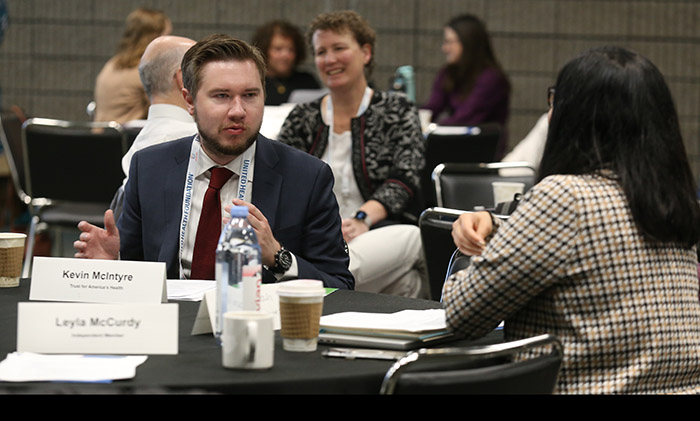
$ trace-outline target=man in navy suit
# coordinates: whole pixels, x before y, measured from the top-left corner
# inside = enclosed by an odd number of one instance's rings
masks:
[[[329,167],[320,160],[258,134],[263,117],[265,62],[258,50],[243,42],[224,35],[213,35],[199,42],[188,51],[182,62],[184,94],[188,109],[197,123],[197,135],[146,148],[133,156],[125,192],[124,207],[117,225],[110,210],[105,213],[105,230],[83,221],[79,225],[81,236],[75,243],[76,257],[158,261],[166,262],[168,278],[197,278],[193,267],[201,261],[195,255],[199,225],[205,226],[208,218],[199,219],[203,209],[202,201],[215,171],[226,167],[233,175],[220,188],[222,216],[231,204],[248,206],[249,220],[255,230],[262,250],[263,280],[269,282],[298,278],[321,279],[327,287],[353,289],[354,280],[348,269],[349,260],[342,234],[338,207],[332,191],[333,176]],[[215,231],[217,238],[221,227],[220,220]]]

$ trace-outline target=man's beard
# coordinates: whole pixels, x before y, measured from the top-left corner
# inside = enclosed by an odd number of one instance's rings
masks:
[[[197,124],[201,142],[204,149],[213,154],[224,157],[235,157],[239,156],[249,148],[256,140],[259,132],[259,128],[242,144],[234,144],[228,145],[221,142],[214,136],[200,129],[199,128],[199,124]],[[196,112],[194,116],[196,123],[199,123]]]

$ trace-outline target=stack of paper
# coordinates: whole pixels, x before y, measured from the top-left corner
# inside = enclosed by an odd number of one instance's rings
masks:
[[[402,349],[411,349],[454,336],[446,327],[444,309],[430,309],[428,310],[405,310],[394,313],[372,313],[352,312],[338,313],[321,317],[321,333],[319,337],[322,343]]]
[[[116,356],[50,355],[16,352],[8,354],[6,359],[0,362],[0,381],[15,382],[42,381],[104,382],[108,381],[134,378],[136,367],[146,361],[147,356]]]

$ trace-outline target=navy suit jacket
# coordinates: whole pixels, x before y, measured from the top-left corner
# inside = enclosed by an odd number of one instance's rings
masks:
[[[252,202],[266,217],[276,239],[295,255],[298,265],[298,278],[323,280],[325,286],[346,289],[354,289],[354,279],[348,269],[349,259],[342,236],[340,215],[333,191],[333,174],[326,164],[310,155],[259,135],[257,141],[254,169]],[[153,146],[138,152],[133,156],[124,196],[124,207],[117,223],[120,234],[120,259],[166,262],[168,279],[179,278],[179,239],[185,181],[193,136]],[[263,282],[275,282],[273,275],[264,269]]]

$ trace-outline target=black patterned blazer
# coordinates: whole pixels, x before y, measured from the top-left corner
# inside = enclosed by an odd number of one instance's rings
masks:
[[[425,144],[416,107],[403,94],[374,91],[369,107],[364,113],[351,120],[353,173],[364,201],[372,199],[379,201],[390,215],[400,215],[405,209],[410,199],[417,194],[420,184],[420,175],[425,163]],[[321,99],[312,102],[298,105],[291,111],[281,129],[278,140],[318,157],[322,156],[328,144],[329,126],[324,124],[321,113]]]

